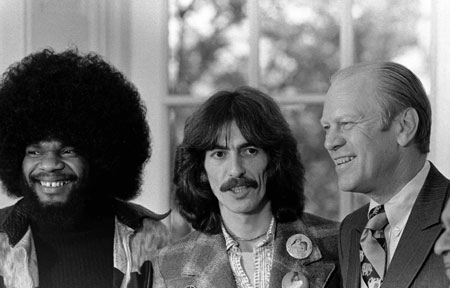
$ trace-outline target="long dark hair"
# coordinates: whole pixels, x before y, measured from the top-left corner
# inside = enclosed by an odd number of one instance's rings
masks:
[[[267,193],[274,216],[280,222],[292,221],[301,216],[304,208],[304,193],[303,188],[304,170],[297,147],[297,143],[279,107],[271,97],[258,90],[248,87],[241,87],[234,91],[221,91],[214,94],[189,117],[185,125],[183,142],[177,148],[174,173],[175,199],[181,214],[195,229],[209,233],[218,233],[220,229],[220,213],[217,199],[214,195],[207,180],[204,167],[205,152],[214,148],[218,141],[224,127],[235,121],[245,139],[266,152],[269,156],[269,162],[267,170]]]

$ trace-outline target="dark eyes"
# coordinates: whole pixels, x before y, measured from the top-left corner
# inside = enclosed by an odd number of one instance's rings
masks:
[[[26,155],[33,156],[40,155],[40,152],[36,149],[26,149]]]
[[[243,152],[244,155],[252,156],[257,154],[258,153],[258,149],[253,147],[249,147],[243,150]]]
[[[212,153],[212,156],[215,158],[223,158],[225,156],[225,152],[223,151],[216,151]]]
[[[73,148],[65,148],[61,150],[61,154],[64,155],[75,155],[76,153],[75,149]]]
[[[242,157],[251,157],[255,156],[259,153],[260,149],[253,147],[246,147],[240,150],[240,155],[241,153]],[[211,153],[210,156],[211,157],[218,159],[222,159],[226,157],[227,153],[229,153],[229,151],[223,150],[216,150]]]
[[[25,152],[26,155],[31,157],[35,157],[39,156],[44,153],[48,152],[52,152],[53,151],[48,151],[38,148],[33,148],[27,148]],[[75,149],[71,147],[66,147],[68,148],[64,148],[58,151],[54,151],[55,153],[59,153],[59,155],[64,156],[70,156],[70,157],[78,155]]]

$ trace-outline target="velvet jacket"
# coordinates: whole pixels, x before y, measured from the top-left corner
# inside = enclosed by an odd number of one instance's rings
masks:
[[[168,232],[165,226],[159,221],[168,215],[158,215],[136,204],[115,200],[113,207],[115,218],[114,245],[113,257],[114,267],[111,288],[151,287],[152,279],[152,266],[150,261],[151,255],[168,243]],[[28,220],[20,199],[15,205],[0,209],[0,288],[39,288],[39,266],[31,230],[28,224]]]
[[[443,229],[440,223],[440,215],[450,194],[450,181],[441,174],[432,164],[429,173],[412,209],[400,240],[384,278],[381,288],[432,287],[449,287],[450,283],[445,273],[442,257],[434,254],[433,246]],[[367,221],[367,216],[369,205],[367,204],[346,217],[341,224],[340,231],[339,253],[344,287],[349,288],[360,288],[360,276],[359,243],[362,231]]]
[[[282,278],[290,271],[300,271],[307,277],[311,288],[324,287],[341,287],[340,275],[337,252],[338,224],[334,222],[304,212],[302,219],[287,223],[277,223],[275,234],[274,251],[273,261],[270,278],[270,287],[281,287]],[[194,231],[173,245],[162,249],[153,263],[154,267],[154,288],[168,287],[173,288],[193,287],[202,288],[227,288],[236,287],[235,281],[226,249],[225,240],[222,233],[213,235],[206,234],[198,231]],[[288,238],[296,234],[302,234],[308,237],[312,242],[313,246],[311,255],[304,259],[296,259],[289,255],[286,248]]]

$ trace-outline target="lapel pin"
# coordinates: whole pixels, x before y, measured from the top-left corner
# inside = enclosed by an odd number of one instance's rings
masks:
[[[293,257],[297,259],[303,259],[308,257],[312,252],[312,248],[313,248],[311,240],[306,236],[302,234],[295,234],[289,238],[286,244],[286,248],[289,254]]]
[[[292,271],[290,272],[289,272],[283,277],[282,282],[282,288],[308,288],[309,286],[309,282],[306,276],[301,272],[296,271]]]

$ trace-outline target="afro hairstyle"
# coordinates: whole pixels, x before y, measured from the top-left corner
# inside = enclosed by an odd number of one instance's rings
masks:
[[[90,190],[107,197],[113,197],[123,200],[129,200],[137,196],[141,185],[142,170],[151,153],[149,128],[146,119],[146,109],[135,86],[127,80],[123,74],[94,53],[81,54],[75,47],[59,53],[46,49],[32,54],[10,66],[4,74],[0,83],[0,179],[9,196],[23,196],[21,181],[23,177],[22,164],[26,147],[43,141],[53,139],[74,147],[88,161],[90,169]]]

